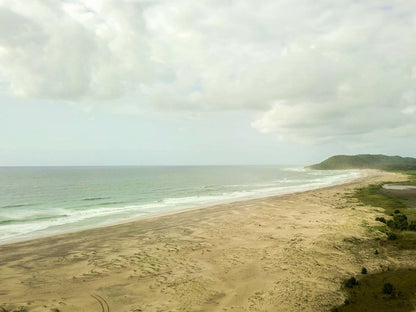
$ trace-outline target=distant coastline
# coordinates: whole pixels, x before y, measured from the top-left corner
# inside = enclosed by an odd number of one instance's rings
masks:
[[[390,171],[412,170],[416,170],[416,158],[396,156],[377,155],[367,154],[361,154],[359,155],[337,155],[329,158],[318,164],[308,166],[308,168],[318,170],[333,170],[356,169],[374,169]]]

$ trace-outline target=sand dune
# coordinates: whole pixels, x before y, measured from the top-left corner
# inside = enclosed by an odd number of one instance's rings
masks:
[[[307,192],[219,205],[108,227],[13,244],[0,246],[0,306],[11,307],[26,306],[29,311],[49,311],[54,307],[64,312],[83,311],[103,311],[102,305],[115,312],[152,311],[328,311],[332,306],[344,302],[344,293],[340,291],[341,281],[365,267],[372,271],[382,270],[386,266],[394,267],[399,260],[406,263],[407,259],[392,260],[373,239],[384,234],[370,229],[378,209],[360,205],[348,195],[358,186],[383,180],[398,181],[404,178],[397,174],[368,171],[366,176],[348,184]],[[374,256],[374,248],[379,248],[380,256]]]

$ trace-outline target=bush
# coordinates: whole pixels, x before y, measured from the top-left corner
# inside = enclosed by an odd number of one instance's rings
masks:
[[[394,233],[389,233],[388,236],[388,240],[397,240],[397,235]]]
[[[394,216],[394,222],[397,222],[397,224],[396,228],[403,231],[403,230],[407,230],[407,228],[409,224],[407,222],[407,216],[405,215],[396,215],[398,216]]]
[[[407,216],[405,215],[395,215],[393,220],[388,220],[387,223],[388,226],[394,229],[403,230],[407,230],[408,226]]]
[[[383,223],[386,224],[386,219],[383,217],[376,217],[375,220]]]
[[[408,226],[408,230],[412,231],[416,231],[416,221],[411,221],[409,225]]]
[[[364,266],[361,271],[361,274],[367,274],[367,270]]]
[[[345,282],[345,286],[349,288],[353,288],[356,285],[358,285],[358,282],[355,277],[352,277]]]
[[[395,211],[394,209],[394,214],[399,214],[400,212],[399,208],[398,210],[397,208]]]
[[[394,290],[394,286],[390,283],[385,283],[383,286],[383,290],[382,288],[383,294],[393,294]]]

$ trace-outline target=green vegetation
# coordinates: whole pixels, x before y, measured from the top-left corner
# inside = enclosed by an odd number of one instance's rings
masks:
[[[402,230],[400,231],[406,230],[408,229],[408,225],[407,216],[402,214],[397,214],[399,215],[394,215],[393,220],[388,220],[386,224],[391,228],[393,229]]]
[[[408,226],[408,230],[412,231],[416,231],[416,222],[414,219],[413,222],[412,220]]]
[[[352,277],[345,282],[345,287],[349,288],[353,288],[354,286],[358,285],[358,282],[355,277]]]
[[[385,283],[383,286],[383,290],[382,288],[383,294],[389,294],[391,295],[396,292],[395,291],[394,286],[390,283]]]
[[[406,231],[402,232],[396,232],[397,239],[395,240],[389,240],[385,242],[381,242],[387,247],[392,247],[398,250],[409,250],[416,249],[416,232]]]
[[[413,302],[416,289],[416,270],[412,269],[403,269],[395,271],[388,271],[376,274],[372,274],[362,275],[359,281],[359,284],[352,288],[345,288],[349,296],[347,300],[348,304],[333,308],[332,311],[346,312],[347,311],[388,311],[392,312],[399,311],[403,312],[414,311]]]
[[[409,185],[416,185],[416,170],[406,170],[408,171],[403,171],[400,173],[406,174],[408,177],[408,181],[406,181],[406,184]]]
[[[387,240],[396,240],[397,239],[397,235],[394,233],[389,233],[387,238],[389,239]]]
[[[390,246],[400,249],[416,249],[416,222],[416,209],[407,207],[405,202],[403,199],[395,198],[391,193],[386,193],[382,186],[384,184],[377,184],[366,187],[357,189],[353,196],[361,202],[366,205],[384,208],[386,216],[378,216],[375,220],[387,225],[385,226],[377,226],[376,229],[383,233],[387,234],[388,241]],[[416,175],[408,177],[411,181]],[[408,184],[407,180],[404,184]]]
[[[394,156],[362,154],[360,155],[355,155],[351,156],[347,155],[339,155],[333,156],[318,164],[313,165],[308,168],[319,170],[331,170],[354,169],[377,169],[390,171],[409,170],[407,171],[414,170],[416,173],[416,158]]]
[[[377,184],[362,188],[357,189],[353,196],[361,202],[366,205],[378,207],[385,209],[385,214],[394,218],[387,220],[384,216],[376,217],[376,221],[378,221],[387,224],[391,229],[400,230],[408,230],[412,231],[416,230],[416,209],[407,207],[405,201],[386,193],[382,186],[384,184]],[[409,184],[406,180],[405,184]]]
[[[385,224],[387,223],[386,219],[383,217],[376,217],[376,219],[374,220],[381,222]]]
[[[368,274],[366,269],[362,267],[361,274],[356,285],[350,287],[351,283],[351,278],[344,282],[344,288],[348,294],[348,298],[343,306],[335,307],[331,310],[340,312],[345,311],[414,311],[414,293],[416,293],[416,269],[403,269],[392,271],[388,270],[384,272],[373,274]],[[385,216],[379,216],[374,219],[383,225],[374,227],[387,235],[387,240],[380,240],[379,243],[383,249],[383,254],[393,252],[398,253],[402,250],[416,249],[416,209],[409,206],[406,196],[398,197],[394,191],[388,191],[382,188],[382,184],[379,184],[357,189],[353,196],[365,205],[383,208],[385,212]],[[416,169],[409,174],[409,181],[401,183],[406,185],[414,183],[416,186]],[[379,254],[377,249],[375,255]]]
[[[402,209],[406,208],[405,203],[401,200],[397,198],[388,195],[382,192],[382,184],[374,184],[376,185],[371,185],[367,187],[357,189],[354,195],[354,197],[361,201],[363,204],[383,208],[386,210],[386,214],[390,215],[398,208]]]

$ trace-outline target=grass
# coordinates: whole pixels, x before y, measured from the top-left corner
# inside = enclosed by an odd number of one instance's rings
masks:
[[[409,224],[413,221],[416,221],[416,209],[407,207],[406,202],[401,199],[395,197],[387,194],[383,192],[382,185],[389,182],[384,183],[371,185],[367,187],[357,189],[353,195],[357,199],[363,204],[366,205],[383,208],[387,216],[381,216],[377,217],[377,219],[383,219],[389,217],[393,217],[398,214],[405,215]],[[403,184],[409,184],[408,182],[414,181],[416,185],[416,170],[413,174],[409,176],[409,181],[403,182]]]
[[[355,285],[350,288],[351,278],[344,282],[343,288],[348,294],[348,298],[342,306],[335,307],[331,310],[336,312],[347,311],[400,311],[404,312],[409,311],[414,311],[414,305],[415,301],[414,296],[416,292],[416,269],[402,269],[400,270],[383,272],[374,274],[362,274]],[[407,207],[405,200],[395,197],[391,194],[386,194],[383,190],[382,185],[389,182],[380,184],[376,184],[356,190],[353,196],[364,205],[383,208],[386,215],[380,215],[375,219],[381,223],[374,228],[381,232],[386,234],[386,239],[380,240],[379,244],[389,250],[395,250],[399,252],[402,250],[416,250],[416,232],[405,230],[413,228],[403,224],[410,224],[416,220],[416,209]],[[408,175],[408,180],[400,184],[412,185],[416,185],[416,170],[403,172]]]
[[[403,270],[381,272],[383,273],[362,275],[357,284],[352,288],[344,287],[348,294],[347,304],[334,308],[333,311],[345,312],[350,311],[380,311],[399,312],[414,311],[414,294],[416,291],[416,269],[401,269]],[[392,290],[389,285],[393,286]],[[384,293],[391,291],[391,293]]]
[[[416,287],[416,268],[403,269],[372,274],[362,274],[357,283],[354,287],[350,287],[350,279],[344,282],[344,290],[349,294],[343,306],[335,307],[331,310],[336,312],[347,311],[387,311],[391,312],[398,311],[404,312],[409,311],[414,311]],[[380,245],[386,248],[388,252],[394,250],[399,253],[403,250],[416,250],[416,232],[405,230],[410,228],[402,226],[405,223],[411,224],[411,222],[416,220],[416,209],[407,207],[405,201],[388,194],[384,193],[382,187],[383,183],[357,189],[353,196],[365,205],[383,208],[386,214],[378,216],[376,220],[380,222],[380,226],[374,227],[378,230],[386,234],[386,238],[379,241]],[[409,172],[403,172],[408,174],[408,181],[401,183],[416,185],[416,170]]]
[[[401,200],[387,195],[381,192],[383,183],[381,184],[377,184],[371,185],[367,187],[357,189],[353,196],[363,203],[363,204],[383,208],[386,210],[386,214],[390,215],[394,213],[394,210],[399,209],[405,209],[406,207],[405,203]]]
[[[388,233],[388,229],[387,226],[383,225],[385,226],[379,226],[375,227],[376,229],[377,230],[381,232],[386,234]]]
[[[398,232],[396,233],[397,239],[393,240],[389,240],[382,243],[388,247],[392,247],[399,250],[412,250],[416,249],[416,232],[404,231],[402,232]]]
[[[408,181],[405,183],[408,183],[410,185],[416,185],[416,170],[409,170],[407,171],[399,171],[402,173],[407,175],[408,177]]]

